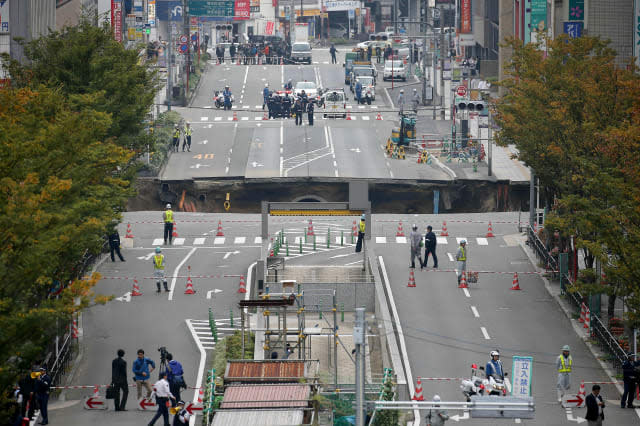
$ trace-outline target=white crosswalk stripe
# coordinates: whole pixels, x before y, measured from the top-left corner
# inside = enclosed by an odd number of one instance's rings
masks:
[[[396,239],[396,243],[402,244],[406,244],[407,242],[407,241],[406,237],[398,237],[397,235]]]
[[[234,242],[234,244],[244,244],[246,240],[246,237],[235,237]]]
[[[204,238],[196,238],[194,241],[194,245],[202,245],[204,244],[206,239]]]
[[[216,237],[214,240],[214,245],[220,245],[224,244],[225,241],[225,237]]]
[[[378,237],[380,236],[376,237],[376,243],[379,244],[386,244],[387,242],[386,237]]]
[[[487,238],[483,238],[480,237],[476,238],[478,246],[479,245],[488,245],[488,241]]]
[[[362,116],[362,120],[366,120],[364,121],[370,120],[370,117],[368,116]]]
[[[152,245],[154,246],[158,246],[163,245],[164,241],[162,238],[157,238],[153,240]]]
[[[174,238],[173,241],[173,245],[184,245],[185,241],[185,238]]]
[[[437,244],[442,245],[446,245],[448,244],[447,239],[446,237],[436,237],[437,239]]]
[[[468,242],[466,243],[470,242],[464,237],[456,237],[456,241],[458,245],[459,245],[462,240],[464,240]]]
[[[262,238],[260,237],[255,237],[254,242],[254,244],[261,244],[262,242]]]
[[[218,116],[219,117],[215,117],[214,120],[215,121],[221,121],[222,119],[222,117]]]

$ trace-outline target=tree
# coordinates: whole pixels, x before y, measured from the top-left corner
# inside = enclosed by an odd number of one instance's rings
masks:
[[[20,372],[42,359],[45,349],[55,335],[57,321],[67,324],[71,314],[93,303],[103,303],[107,298],[94,295],[91,290],[99,276],[79,277],[77,267],[84,255],[100,253],[105,241],[103,235],[108,225],[119,218],[128,197],[133,194],[128,178],[118,171],[131,161],[132,153],[106,137],[113,122],[108,114],[89,108],[76,111],[77,104],[93,105],[98,97],[90,94],[72,95],[68,101],[61,91],[40,86],[36,92],[30,88],[0,90],[0,216],[0,337],[0,409],[7,402],[11,388]],[[53,286],[56,281],[63,284],[59,295],[53,297]]]
[[[77,26],[67,27],[25,44],[24,49],[29,64],[21,64],[5,55],[3,59],[11,76],[14,87],[28,87],[35,88],[42,84],[57,89],[67,97],[74,95],[92,95],[92,107],[101,112],[105,112],[111,115],[111,121],[105,137],[114,137],[119,145],[132,149],[142,153],[152,141],[145,133],[143,120],[153,103],[158,87],[154,72],[140,60],[138,49],[125,49],[122,44],[115,41],[109,24],[94,25],[94,16],[85,13]],[[81,102],[76,105],[78,111],[87,106]]]

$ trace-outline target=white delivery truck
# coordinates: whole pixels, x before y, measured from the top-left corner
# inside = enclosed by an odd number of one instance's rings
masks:
[[[292,43],[303,42],[308,42],[309,36],[309,27],[308,23],[295,23],[294,33],[293,36]]]

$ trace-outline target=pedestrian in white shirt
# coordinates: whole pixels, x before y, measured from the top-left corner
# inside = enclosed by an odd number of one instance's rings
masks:
[[[176,398],[171,394],[169,384],[167,380],[167,372],[164,371],[159,374],[159,380],[154,385],[153,394],[155,394],[158,411],[148,425],[153,426],[158,419],[162,416],[164,419],[164,426],[169,426],[169,414],[168,410],[169,402],[169,398],[174,399]]]

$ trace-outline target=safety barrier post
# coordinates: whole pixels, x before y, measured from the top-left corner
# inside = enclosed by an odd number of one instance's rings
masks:
[[[234,326],[234,320],[233,313],[233,309],[230,309],[230,327],[233,328]]]
[[[218,338],[217,329],[215,321],[212,310],[212,308],[209,308],[209,324],[214,342],[216,343],[218,342]]]
[[[344,307],[344,303],[341,303],[341,322],[344,322],[345,312]]]
[[[327,235],[327,248],[330,248],[330,228],[328,228]]]
[[[286,256],[289,257],[289,242],[287,239],[286,244]]]
[[[302,238],[300,238],[299,243],[299,253],[301,254],[303,253],[302,244]],[[305,239],[306,241],[306,237],[305,235]]]
[[[344,231],[341,231],[341,246],[344,246]]]
[[[320,309],[320,305],[318,304],[317,306],[319,314],[319,318],[321,321],[322,317],[322,311]]]
[[[314,233],[313,238],[313,250],[315,251],[317,250],[316,245],[316,236]]]

